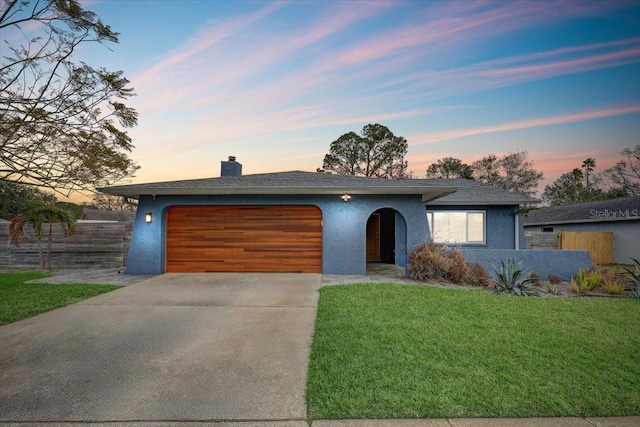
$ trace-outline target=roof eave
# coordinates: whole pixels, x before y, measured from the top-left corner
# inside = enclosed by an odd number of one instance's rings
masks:
[[[632,221],[636,221],[640,220],[640,217],[620,217],[618,218],[606,218],[586,219],[564,220],[560,220],[540,221],[527,223],[526,220],[523,224],[523,226],[540,226],[553,225],[572,224],[595,223],[611,222]]]
[[[439,199],[432,202],[429,202],[428,205],[433,206],[461,206],[480,205],[503,206],[516,206],[531,204],[537,202],[529,200],[515,200],[505,201],[507,200],[499,201],[492,200],[470,201],[448,201]]]
[[[249,187],[227,188],[170,188],[166,187],[152,188],[140,188],[110,187],[98,188],[98,191],[108,194],[134,198],[138,198],[143,195],[154,196],[185,196],[208,195],[329,195],[349,194],[354,195],[362,194],[399,195],[421,195],[424,200],[433,200],[447,195],[457,191],[457,187],[380,187],[374,188],[366,187],[333,186],[331,187]]]

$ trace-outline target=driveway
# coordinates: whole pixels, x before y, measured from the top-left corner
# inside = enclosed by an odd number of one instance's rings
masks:
[[[0,421],[246,421],[250,420],[288,422],[306,420],[305,387],[308,359],[321,279],[321,274],[166,274],[35,317],[0,327]]]

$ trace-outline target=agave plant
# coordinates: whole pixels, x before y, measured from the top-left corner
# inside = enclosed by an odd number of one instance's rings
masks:
[[[495,294],[507,293],[520,296],[539,295],[540,291],[531,286],[535,279],[531,277],[533,272],[531,269],[522,270],[522,262],[517,262],[513,259],[509,258],[506,263],[502,259],[500,268],[494,267],[494,270],[499,279],[496,282]]]
[[[632,286],[631,290],[634,297],[640,298],[640,262],[635,258],[631,258],[635,265],[633,269],[625,267],[624,269],[626,270],[628,276],[635,282]]]

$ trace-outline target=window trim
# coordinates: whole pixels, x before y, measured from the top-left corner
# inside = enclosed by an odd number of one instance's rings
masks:
[[[428,210],[426,214],[431,240],[435,243],[445,245],[486,245],[487,237],[487,210],[475,210]],[[466,218],[465,237],[465,241],[436,241],[432,225],[434,221],[434,213],[464,213]],[[482,225],[483,241],[469,241],[469,213],[478,213],[482,214]]]

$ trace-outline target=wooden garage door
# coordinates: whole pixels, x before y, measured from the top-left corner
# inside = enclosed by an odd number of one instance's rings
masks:
[[[166,272],[322,272],[322,215],[320,209],[314,206],[182,206],[168,208],[166,230]]]

